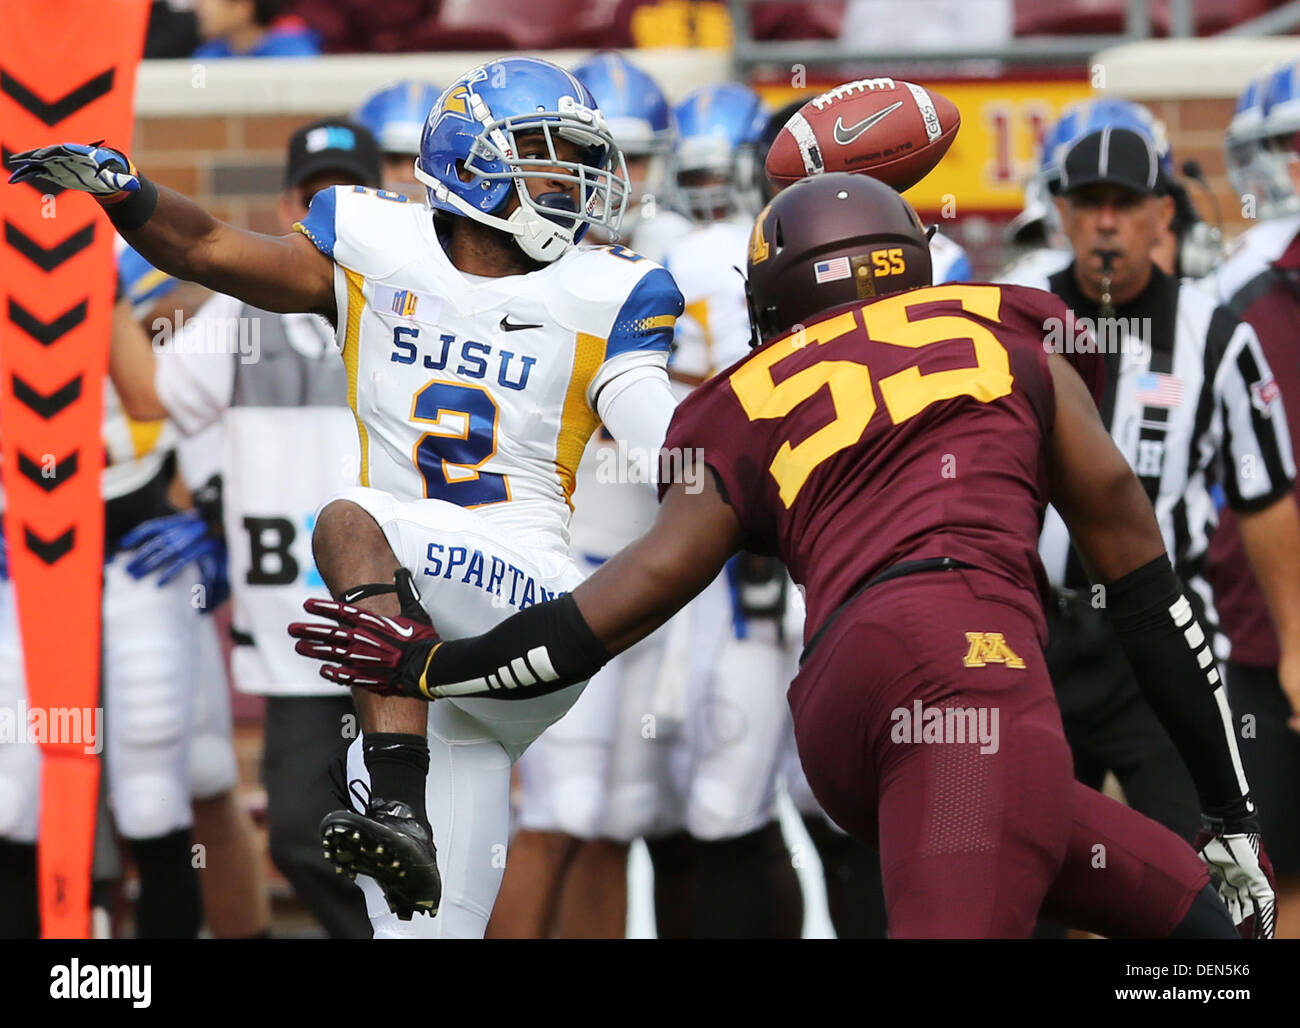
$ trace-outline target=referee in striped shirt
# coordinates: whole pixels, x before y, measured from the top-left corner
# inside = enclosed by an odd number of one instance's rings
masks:
[[[1217,516],[1210,490],[1219,482],[1239,520],[1246,552],[1267,595],[1283,651],[1300,654],[1300,516],[1290,490],[1295,471],[1287,426],[1278,391],[1254,330],[1188,280],[1177,282],[1152,262],[1152,247],[1174,213],[1152,141],[1132,130],[1107,127],[1076,140],[1062,156],[1057,202],[1074,257],[1068,268],[1032,284],[1061,296],[1075,318],[1074,324],[1043,326],[1048,347],[1088,346],[1087,328],[1104,356],[1108,373],[1100,415],[1149,494],[1173,564],[1221,661],[1228,656],[1203,566]],[[1060,516],[1049,508],[1039,548],[1054,594],[1049,613],[1048,660],[1080,781],[1099,788],[1107,770],[1115,773],[1130,804],[1191,841],[1199,826],[1199,803],[1187,769],[1142,696],[1106,621],[1104,590],[1091,586]],[[1221,691],[1223,718],[1232,717]]]

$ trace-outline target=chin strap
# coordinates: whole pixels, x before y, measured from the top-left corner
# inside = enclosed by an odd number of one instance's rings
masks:
[[[400,613],[402,617],[426,625],[432,625],[432,620],[422,606],[418,592],[414,586],[412,573],[407,568],[399,568],[394,574],[394,584],[375,583],[356,586],[336,597],[341,603],[354,604],[360,600],[378,595],[397,594],[401,605]]]

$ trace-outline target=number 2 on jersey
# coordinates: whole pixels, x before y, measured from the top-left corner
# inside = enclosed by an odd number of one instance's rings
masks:
[[[447,501],[467,508],[510,500],[506,475],[479,470],[496,452],[499,407],[484,387],[435,380],[428,383],[415,395],[410,420],[432,425],[414,446],[413,458],[425,484],[426,497]]]
[[[806,345],[820,345],[845,335],[856,327],[855,312],[849,311],[824,320],[768,346],[730,376],[730,384],[750,421],[784,417],[825,387],[829,390],[836,417],[796,445],[784,441],[769,467],[788,509],[814,469],[832,456],[858,442],[878,408],[868,366],[850,359],[822,360],[776,383],[771,368]],[[964,311],[997,323],[1002,295],[997,286],[952,285],[927,289],[921,297],[905,293],[875,301],[860,310],[868,335],[876,342],[917,349],[949,340],[970,339],[975,350],[976,366],[922,374],[915,365],[878,380],[881,399],[893,424],[900,424],[939,401],[966,395],[986,404],[1012,392],[1012,379],[1007,351],[994,334],[978,322],[953,314],[937,314],[910,320],[909,309],[938,302],[956,300]]]

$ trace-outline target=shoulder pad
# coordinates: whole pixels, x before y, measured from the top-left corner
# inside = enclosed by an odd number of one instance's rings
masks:
[[[319,192],[313,199],[307,216],[293,227],[306,235],[326,256],[371,278],[382,278],[419,256],[429,244],[422,220],[430,217],[429,210],[423,205],[412,203],[400,194],[358,186],[339,185]]]
[[[671,276],[658,264],[622,246],[602,246],[580,250],[564,257],[556,268],[558,288],[547,293],[546,308],[561,325],[573,331],[591,335],[607,340],[606,359],[632,349],[669,349],[675,320],[683,312],[683,298]]]

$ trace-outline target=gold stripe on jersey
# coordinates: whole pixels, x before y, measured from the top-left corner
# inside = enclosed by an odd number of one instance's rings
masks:
[[[353,413],[359,435],[360,453],[360,484],[369,488],[368,435],[358,409],[357,392],[361,318],[364,307],[363,275],[343,267],[347,285],[347,306],[344,343],[342,352],[347,378],[347,402]]]
[[[676,316],[669,314],[640,319],[632,324],[633,330],[639,332],[645,332],[660,328],[672,328],[676,321]]]
[[[685,313],[698,323],[701,329],[705,348],[706,358],[708,366],[705,377],[711,375],[714,371],[712,356],[713,341],[709,325],[708,299],[701,299],[685,304]]]
[[[556,449],[556,467],[561,479],[565,500],[571,511],[573,506],[571,500],[575,487],[576,470],[591,435],[600,421],[587,400],[587,389],[605,357],[607,340],[590,334],[578,333],[573,369],[564,402]]]
[[[136,459],[142,458],[154,450],[166,425],[166,419],[139,421],[124,416],[131,440],[133,455]]]

